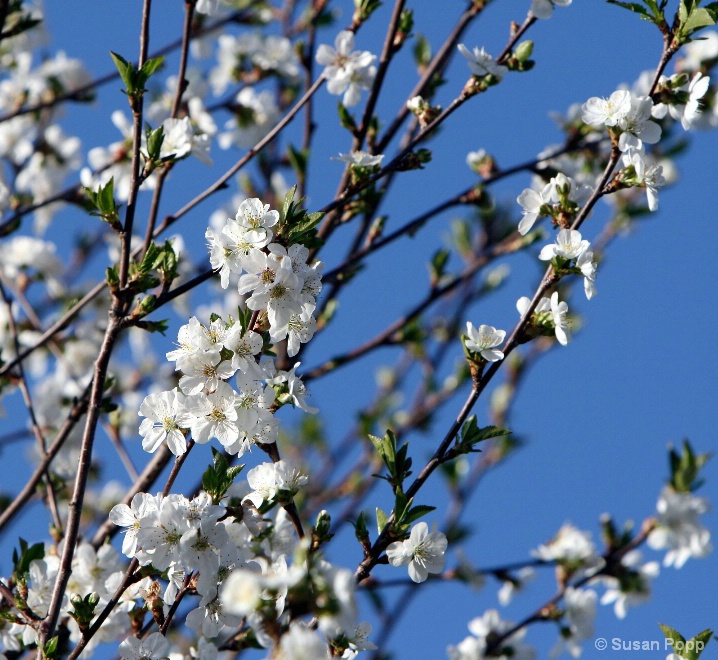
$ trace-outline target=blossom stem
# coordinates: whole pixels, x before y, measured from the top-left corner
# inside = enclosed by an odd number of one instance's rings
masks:
[[[79,527],[87,481],[92,461],[93,444],[101,411],[106,376],[114,346],[121,331],[118,301],[114,301],[109,314],[108,324],[94,370],[92,386],[78,464],[78,468],[72,498],[68,505],[68,515],[63,550],[46,618],[39,631],[38,654],[41,658],[45,642],[53,636],[60,612],[65,591],[71,572],[71,567],[79,532]]]
[[[125,216],[125,222],[122,230],[119,235],[120,239],[119,287],[122,291],[127,285],[128,281],[132,234],[138,194],[141,182],[140,177],[140,152],[142,136],[143,104],[143,91],[138,91],[129,97],[133,118],[133,132],[130,187]],[[146,60],[149,38],[149,21],[151,5],[151,0],[144,0],[140,36],[140,51],[138,65],[138,71],[142,68]],[[133,90],[127,90],[129,94]],[[125,301],[126,305],[130,301]]]
[[[429,84],[436,74],[444,70],[454,52],[457,44],[473,19],[479,15],[483,7],[470,0],[467,8],[459,18],[449,35],[423,73],[422,77],[408,96],[410,98],[424,94]],[[409,111],[405,103],[404,103],[378,143],[377,150],[380,154],[384,151],[394,137],[408,115]]]

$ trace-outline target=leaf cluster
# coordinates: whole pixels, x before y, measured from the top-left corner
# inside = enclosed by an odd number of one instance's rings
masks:
[[[304,196],[295,202],[294,198],[297,188],[295,184],[286,195],[280,213],[278,235],[287,245],[300,244],[310,249],[321,246],[323,242],[317,235],[316,227],[325,215],[321,212],[309,213],[300,207],[304,200]]]
[[[126,93],[130,99],[131,104],[143,96],[146,91],[145,86],[151,75],[157,71],[162,65],[164,61],[164,57],[151,58],[146,61],[139,70],[131,63],[115,52],[110,51],[111,57],[126,87],[123,93]]]
[[[119,232],[123,229],[119,219],[119,210],[121,205],[117,204],[114,198],[114,177],[111,177],[105,186],[100,185],[96,192],[90,188],[86,187],[83,188],[91,204],[95,210],[91,211],[89,215],[100,217],[103,221],[108,223],[115,231]]]
[[[4,24],[0,25],[0,29],[1,33],[0,38],[5,39],[19,35],[39,25],[43,21],[39,18],[33,17],[31,13],[21,13],[23,2],[22,0],[13,0],[7,4]]]
[[[463,425],[455,443],[451,454],[451,458],[463,454],[474,453],[482,450],[476,448],[479,443],[489,439],[510,435],[511,431],[507,429],[491,425],[484,427],[479,427],[477,421],[476,416],[472,415]]]
[[[660,628],[671,645],[674,653],[685,660],[698,660],[705,647],[710,640],[713,633],[712,629],[707,629],[697,634],[688,641],[676,630],[664,624],[659,623]]]
[[[713,25],[718,21],[718,2],[711,2],[704,6],[700,6],[700,0],[680,0],[679,6],[673,22],[673,29],[671,30],[665,16],[665,10],[668,0],[641,0],[641,2],[627,2],[620,0],[606,0],[610,4],[620,6],[639,15],[642,20],[646,20],[655,24],[664,35],[672,32],[677,46],[689,42],[694,34],[705,27]]]
[[[14,548],[12,557],[13,565],[13,578],[15,582],[24,582],[29,572],[31,562],[35,560],[43,560],[45,551],[43,543],[37,543],[30,546],[21,536],[19,539],[19,551]]]
[[[693,492],[703,485],[704,480],[698,478],[701,469],[712,456],[708,453],[696,455],[688,441],[684,440],[682,453],[678,453],[675,448],[671,447],[669,453],[669,463],[671,475],[669,483],[676,492]]]
[[[413,506],[413,498],[408,498],[403,489],[403,481],[411,475],[412,459],[407,455],[408,449],[408,442],[397,448],[396,435],[388,429],[383,439],[369,434],[370,439],[388,470],[388,475],[375,474],[374,477],[386,480],[391,486],[395,496],[392,527],[397,536],[403,537],[412,523],[436,508],[424,505]],[[382,509],[376,508],[377,529],[380,534],[388,522],[388,517]],[[357,527],[357,536],[359,539],[359,533],[358,522]]]
[[[224,454],[212,447],[213,459],[213,464],[209,466],[202,476],[202,485],[204,490],[209,494],[212,499],[213,504],[218,505],[244,467],[244,465],[234,466],[230,466],[228,461]]]

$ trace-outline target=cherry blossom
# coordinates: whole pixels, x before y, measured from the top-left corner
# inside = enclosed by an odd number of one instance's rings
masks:
[[[394,542],[387,547],[386,553],[390,563],[397,567],[407,565],[410,578],[417,583],[424,582],[430,573],[439,573],[443,570],[446,560],[445,553],[447,546],[447,540],[444,534],[435,530],[429,533],[428,526],[425,522],[419,522],[412,529],[409,538],[403,541]]]

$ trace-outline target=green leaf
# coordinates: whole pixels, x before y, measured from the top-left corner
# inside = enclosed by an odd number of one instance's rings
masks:
[[[388,519],[386,515],[383,510],[378,507],[376,509],[376,513],[377,529],[379,535],[385,527],[387,523]]]
[[[658,623],[662,630],[672,649],[673,653],[686,660],[698,660],[703,651],[710,640],[713,633],[712,629],[707,629],[696,635],[692,638],[686,641],[684,637],[676,630],[666,625]]]
[[[677,644],[681,645],[685,643],[685,638],[676,630],[664,624],[658,623],[665,637],[670,641],[671,645],[675,648]]]
[[[59,637],[55,636],[48,640],[44,646],[43,653],[43,657],[46,658],[51,659],[55,657],[57,653]]]
[[[133,95],[136,89],[135,80],[135,69],[133,65],[118,54],[110,51],[110,54],[123,82],[125,83],[127,95]]]
[[[356,123],[352,115],[340,101],[338,104],[338,112],[340,121],[340,125],[348,130],[353,133],[357,130]]]
[[[472,415],[463,425],[460,434],[460,439],[458,443],[459,450],[463,453],[474,451],[477,444],[488,439],[505,436],[511,434],[510,430],[503,428],[490,425],[479,429],[476,419],[476,415]]]
[[[403,491],[400,488],[395,494],[395,499],[394,516],[397,524],[404,524],[404,518],[411,504]]]
[[[416,65],[421,70],[428,66],[431,60],[432,53],[430,44],[424,35],[416,35],[415,44],[413,48],[413,54]]]
[[[368,531],[366,523],[366,516],[364,512],[361,512],[357,518],[356,523],[352,523],[355,530],[355,535],[357,539],[361,543],[368,539]]]
[[[156,58],[151,58],[146,61],[141,68],[140,71],[141,76],[143,76],[143,80],[145,81],[163,65],[165,59],[164,55]]]
[[[303,236],[308,236],[312,233],[314,229],[321,221],[325,213],[317,212],[310,214],[305,214],[303,218],[294,224],[288,231],[287,238],[291,244],[300,243]]]
[[[300,177],[304,177],[306,173],[308,150],[304,149],[298,150],[291,143],[288,147],[288,157],[292,167]]]
[[[111,291],[116,291],[119,287],[119,275],[116,267],[108,267],[106,270],[106,280]]]
[[[681,32],[688,36],[704,27],[715,25],[715,19],[711,12],[704,8],[699,7],[692,11],[685,22],[681,26]]]
[[[107,184],[104,187],[100,186],[97,196],[99,210],[104,214],[108,215],[116,210],[116,207],[114,197],[114,177],[111,177]]]
[[[291,216],[291,211],[293,207],[293,200],[296,193],[297,188],[296,184],[292,186],[286,194],[283,203],[282,209],[280,215],[280,225],[286,223],[289,216]]]
[[[698,660],[698,659],[710,640],[713,634],[713,629],[707,629],[696,635],[690,640],[688,640],[687,645],[688,647],[693,649],[693,657],[689,660]]]
[[[148,126],[146,130],[147,142],[147,154],[150,161],[156,161],[160,160],[161,148],[165,138],[163,125],[153,130]]]
[[[211,497],[214,505],[219,504],[224,497],[236,478],[244,468],[244,465],[230,467],[229,463],[223,453],[212,447],[213,459],[213,464],[207,468],[202,477],[202,484],[203,488]]]
[[[406,524],[410,524],[431,512],[437,509],[436,507],[425,505],[418,505],[409,509],[402,521]]]
[[[636,2],[625,2],[618,0],[606,0],[610,4],[620,6],[633,12],[639,14],[646,19],[650,20],[653,18],[644,6]]]
[[[705,5],[704,9],[709,12],[714,21],[718,21],[718,2],[711,2]]]
[[[13,564],[14,566],[13,573],[17,581],[22,576],[29,572],[30,563],[35,560],[40,560],[44,558],[44,543],[37,543],[29,546],[26,540],[19,537],[19,552],[13,549]]]

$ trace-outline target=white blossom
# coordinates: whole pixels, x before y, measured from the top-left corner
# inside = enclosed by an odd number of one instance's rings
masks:
[[[572,0],[532,0],[530,10],[537,19],[549,19],[552,15],[554,6],[560,6],[565,7],[571,4]]]
[[[560,344],[567,345],[570,340],[571,335],[570,330],[570,324],[568,316],[568,304],[564,301],[559,301],[558,296],[558,292],[554,292],[550,299],[551,312],[555,328],[555,335]]]
[[[536,550],[532,551],[532,555],[544,561],[561,563],[573,568],[580,568],[585,569],[591,573],[603,566],[603,559],[598,555],[590,533],[582,531],[569,524],[564,524],[554,538],[547,543],[539,546]]]
[[[469,622],[468,627],[472,635],[467,637],[457,645],[447,647],[447,653],[449,660],[483,660],[490,638],[497,635],[503,635],[515,626],[512,622],[502,620],[497,610],[486,610],[482,617],[475,618]],[[535,660],[536,653],[533,648],[524,644],[523,639],[526,633],[526,626],[501,641],[501,648],[508,651],[501,658],[510,657],[514,660]]]
[[[134,636],[129,636],[120,644],[118,649],[120,657],[126,660],[162,660],[168,656],[170,648],[169,643],[163,635],[158,632],[153,632],[146,639],[142,640]]]
[[[332,160],[341,161],[353,166],[366,167],[380,166],[384,156],[383,154],[378,154],[374,155],[364,151],[356,151],[346,154],[339,153],[339,157],[332,157]]]
[[[182,455],[186,450],[186,440],[181,428],[187,428],[189,420],[184,404],[184,395],[176,390],[147,395],[140,407],[139,415],[145,417],[140,426],[139,431],[143,438],[142,447],[147,452],[154,453],[161,444],[166,441],[170,449],[175,456]]]
[[[634,180],[636,185],[645,187],[646,191],[649,210],[654,211],[658,210],[658,189],[664,186],[666,182],[663,173],[663,166],[656,164],[650,165],[646,163],[644,155],[638,151],[630,149],[623,155],[622,160],[625,166],[633,166],[635,174]]]
[[[648,545],[655,550],[667,550],[664,560],[664,566],[682,567],[689,558],[703,558],[712,551],[710,531],[702,525],[699,517],[710,509],[708,501],[689,492],[677,492],[667,485],[660,494],[657,505],[658,525],[648,537]]]
[[[611,94],[608,99],[596,97],[591,98],[583,104],[582,109],[583,112],[582,117],[584,122],[590,126],[599,127],[603,126],[610,127],[616,126],[631,111],[631,93],[627,90],[619,90]]]
[[[545,246],[541,251],[539,255],[540,260],[548,261],[556,257],[568,260],[579,259],[577,258],[591,246],[588,240],[582,239],[582,235],[577,230],[563,229],[558,232],[555,243]]]
[[[316,62],[325,67],[322,75],[327,81],[327,88],[330,94],[337,95],[343,94],[342,103],[348,107],[354,106],[359,102],[362,89],[370,89],[376,74],[376,67],[372,65],[377,57],[368,51],[354,51],[354,33],[346,30],[340,32],[335,39],[334,48],[325,44],[319,46],[316,53]]]
[[[480,354],[482,358],[488,362],[495,362],[504,359],[504,353],[495,348],[503,343],[506,334],[504,330],[498,330],[492,326],[485,325],[481,324],[477,330],[471,322],[467,322],[467,338],[465,341],[465,345],[468,350]]]
[[[447,539],[444,534],[435,530],[429,533],[428,526],[425,522],[419,522],[412,528],[409,539],[395,542],[387,546],[386,553],[390,563],[396,567],[407,565],[410,578],[415,582],[419,583],[425,581],[430,573],[439,573],[443,570],[446,560],[445,553],[447,546]]]
[[[618,126],[623,130],[619,138],[619,149],[624,152],[630,149],[643,150],[643,143],[654,144],[658,142],[661,136],[661,127],[651,119],[653,103],[651,97],[631,96],[631,105],[629,111],[619,118]]]
[[[474,47],[473,52],[468,49],[464,44],[458,44],[457,48],[462,55],[467,59],[467,63],[473,76],[482,77],[486,75],[492,75],[500,80],[509,71],[508,67],[496,63],[492,57],[482,48]]]
[[[564,607],[566,628],[560,639],[559,643],[551,650],[550,657],[557,657],[564,649],[574,658],[578,658],[582,655],[581,643],[592,638],[594,634],[594,624],[596,616],[597,593],[590,589],[580,589],[568,586],[564,592]]]
[[[632,550],[622,557],[621,563],[624,568],[631,572],[632,576],[628,584],[622,583],[619,578],[611,576],[601,577],[602,582],[606,585],[607,589],[600,601],[602,605],[614,603],[614,612],[617,618],[622,619],[626,616],[628,606],[642,603],[650,598],[650,580],[656,577],[660,571],[658,562],[649,562],[641,565],[642,558],[640,552],[636,550]]]

